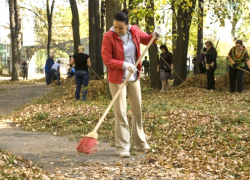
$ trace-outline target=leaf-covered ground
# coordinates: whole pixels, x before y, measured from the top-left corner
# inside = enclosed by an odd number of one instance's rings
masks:
[[[171,179],[249,179],[250,175],[250,105],[249,76],[245,76],[245,91],[241,94],[237,93],[231,94],[228,91],[228,75],[224,75],[216,81],[217,91],[208,91],[203,88],[206,86],[206,78],[203,74],[189,79],[178,88],[174,88],[165,94],[161,94],[157,91],[149,88],[149,79],[141,80],[142,87],[144,128],[148,138],[148,142],[152,148],[143,161],[136,164],[129,163],[103,164],[85,164],[84,166],[72,168],[72,174],[76,173],[83,178],[90,179]],[[80,138],[80,134],[85,134],[91,131],[98,121],[110,101],[107,97],[106,85],[106,81],[91,81],[89,87],[89,100],[85,102],[74,100],[74,92],[75,86],[73,80],[64,80],[61,87],[56,87],[52,93],[6,118],[16,122],[24,129],[34,131],[48,131],[56,135],[67,135],[71,138]],[[111,111],[106,118],[99,131],[100,140],[114,142],[114,117]],[[131,121],[131,112],[128,105],[128,117]],[[59,178],[59,174],[54,176]],[[73,177],[68,174],[67,177]]]

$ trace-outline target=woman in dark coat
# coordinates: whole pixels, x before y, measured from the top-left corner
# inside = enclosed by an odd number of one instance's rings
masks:
[[[207,53],[205,54],[205,58],[207,74],[207,90],[214,90],[215,88],[215,80],[214,73],[217,67],[216,59],[217,57],[217,52],[213,45],[214,44],[210,41],[207,41],[205,44],[207,49]]]
[[[162,87],[161,92],[165,92],[168,88],[169,87],[168,80],[173,78],[171,71],[173,70],[173,56],[171,52],[170,52],[166,46],[167,45],[162,45],[161,44],[160,49],[163,52],[160,54],[160,58],[159,63],[157,69],[158,72],[160,72],[160,79],[162,82]],[[164,58],[165,62],[163,60]]]

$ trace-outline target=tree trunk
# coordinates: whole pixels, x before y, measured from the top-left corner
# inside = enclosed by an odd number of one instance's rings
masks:
[[[18,65],[21,61],[21,49],[22,41],[21,24],[20,7],[20,0],[14,0],[15,17],[15,22],[16,26],[15,27],[16,33],[15,31],[16,36],[15,34],[16,41],[17,55],[16,60],[17,58]],[[19,75],[19,72],[18,73]]]
[[[176,15],[175,8],[173,4],[171,4],[171,8],[173,12],[172,15],[172,46],[173,56],[173,60],[175,59],[174,57],[176,53],[176,46],[177,30]]]
[[[50,1],[51,0],[46,0],[46,9],[47,13],[48,29],[48,35],[47,50],[47,54],[49,58],[50,50],[51,39],[52,33],[52,19],[53,11],[55,0],[52,0],[51,10],[49,7]]]
[[[203,18],[204,10],[203,6],[204,0],[199,0],[199,8],[200,12],[199,10],[200,14],[199,17],[201,17],[201,22],[198,22],[198,35],[197,50],[197,54],[196,69],[196,74],[200,74],[199,61],[200,63],[200,56],[202,52],[203,46]]]
[[[194,7],[195,9],[196,0],[192,0],[192,7],[190,7],[186,10],[185,10],[180,7],[183,6],[188,7],[189,5],[185,2],[181,3],[177,11],[176,22],[177,20],[178,34],[176,42],[176,52],[174,61],[175,61],[174,67],[174,71],[180,76],[180,78],[174,74],[174,85],[179,85],[186,79],[187,75],[187,59],[188,49],[189,35],[190,27],[192,19],[192,14]]]
[[[100,77],[103,77],[103,63],[101,55],[101,36],[100,21],[99,4],[99,0],[89,0],[88,4],[89,6],[89,40],[90,38],[89,45],[90,57],[92,66],[92,70],[96,72]]]
[[[73,32],[74,48],[74,53],[77,53],[78,51],[78,47],[80,43],[80,39],[79,24],[80,24],[79,21],[79,15],[77,6],[76,1],[77,0],[70,0],[70,3],[72,15],[72,23],[71,21]]]
[[[17,58],[18,54],[17,47],[16,30],[16,26],[15,17],[16,16],[15,9],[15,1],[13,0],[9,0],[9,4],[10,18],[10,22],[11,38],[12,54],[12,76],[11,80],[14,81],[18,81],[18,62]]]
[[[113,25],[113,18],[116,12],[121,11],[121,5],[119,0],[106,0],[106,31],[110,31],[109,30]]]
[[[148,50],[150,63],[150,77],[151,87],[153,88],[160,89],[161,87],[161,82],[159,78],[160,77],[158,71],[157,73],[157,68],[159,61],[159,57],[157,53],[158,51],[157,45],[155,44],[152,44]],[[154,16],[146,16],[146,20],[145,18],[146,24],[146,29],[148,34],[151,34],[154,29],[155,24],[154,23]],[[153,13],[154,15],[154,0],[150,0],[150,3],[147,5],[148,13]]]
[[[106,3],[105,5],[106,1],[105,3],[106,0],[101,0],[101,39],[103,39],[103,37],[105,30],[105,19],[106,7]]]
[[[127,9],[127,0],[124,0],[123,4],[123,8]]]

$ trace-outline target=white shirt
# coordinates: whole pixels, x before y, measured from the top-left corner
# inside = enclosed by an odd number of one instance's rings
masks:
[[[125,35],[119,36],[123,42],[124,54],[124,62],[127,62],[132,64],[135,65],[137,59],[136,58],[136,47],[134,42],[132,38],[132,36],[130,32],[131,25],[129,25],[127,31],[127,33]],[[137,71],[130,76],[130,77],[128,81],[134,81],[139,78],[138,77]],[[123,77],[122,82],[125,80],[129,73],[129,71],[125,69]],[[112,27],[111,26],[111,31],[115,32],[114,28]]]
[[[60,68],[60,64],[58,63],[54,63],[51,69],[55,69],[56,71]]]

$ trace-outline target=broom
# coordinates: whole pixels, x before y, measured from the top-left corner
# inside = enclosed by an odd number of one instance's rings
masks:
[[[108,106],[104,113],[95,127],[93,131],[88,134],[81,139],[76,148],[77,151],[80,152],[87,154],[90,154],[92,151],[97,142],[97,135],[98,137],[97,131],[99,128],[101,124],[111,108],[115,101],[119,95],[121,91],[128,81],[128,80],[132,74],[132,72],[130,71],[124,82],[122,84],[117,92]],[[155,32],[152,38],[144,50],[140,57],[137,61],[135,65],[137,67],[140,62],[142,58],[146,53],[151,44],[153,43],[156,37],[156,33]]]
[[[247,73],[250,73],[250,72],[246,70],[239,67],[236,68]],[[224,61],[220,61],[226,64],[231,65],[231,64]]]

